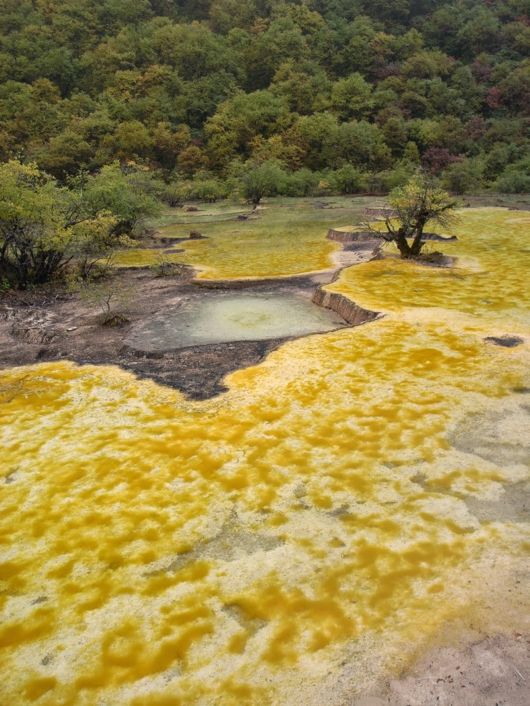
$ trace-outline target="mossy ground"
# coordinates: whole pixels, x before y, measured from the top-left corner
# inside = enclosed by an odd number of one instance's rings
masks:
[[[327,229],[337,225],[362,221],[366,207],[374,204],[374,199],[366,197],[328,197],[299,199],[272,199],[264,203],[255,220],[238,221],[236,216],[250,213],[250,209],[239,203],[223,202],[219,204],[202,205],[199,212],[187,212],[181,209],[170,209],[156,224],[158,237],[169,239],[187,238],[192,230],[199,230],[207,238],[178,243],[175,247],[184,248],[184,253],[170,253],[164,256],[161,249],[143,248],[120,252],[114,262],[119,266],[144,266],[152,264],[162,257],[197,267],[200,279],[231,279],[288,276],[330,269],[332,253],[340,249],[339,245],[325,239]],[[375,201],[383,204],[383,198]],[[171,243],[167,243],[167,249],[171,249]]]

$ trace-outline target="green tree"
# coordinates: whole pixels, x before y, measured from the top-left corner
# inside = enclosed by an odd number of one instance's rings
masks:
[[[216,31],[222,33],[227,33],[235,27],[246,28],[250,26],[258,13],[257,4],[254,0],[212,0],[209,11],[210,25]]]
[[[342,194],[352,194],[362,192],[366,185],[366,179],[364,174],[357,168],[352,165],[346,165],[327,176],[334,191],[336,191]]]
[[[365,117],[369,115],[373,105],[372,96],[372,89],[369,83],[358,73],[354,73],[348,77],[340,80],[333,85],[331,93],[331,104],[333,109],[341,119],[346,120],[353,118]]]
[[[357,166],[375,171],[389,167],[392,162],[391,152],[384,139],[384,133],[378,126],[363,120],[361,121],[353,121],[340,125],[337,131],[336,142],[329,145],[329,151],[334,150],[335,154],[344,162],[352,163]]]
[[[66,128],[63,132],[51,138],[48,143],[37,150],[34,156],[37,162],[42,169],[57,178],[62,179],[75,174],[89,166],[93,153],[91,145],[77,132],[70,128]]]
[[[265,30],[259,33],[249,45],[244,54],[248,69],[247,85],[250,90],[256,90],[263,89],[270,85],[274,75],[278,68],[287,61],[292,60],[299,62],[307,59],[309,55],[307,37],[302,30],[291,17],[282,16],[271,20]]]
[[[319,179],[318,175],[305,168],[303,168],[292,173],[286,174],[286,179],[282,186],[282,195],[296,197],[301,197],[308,196],[314,193],[318,185]]]
[[[385,220],[385,231],[381,232],[381,237],[386,240],[395,243],[402,257],[406,259],[418,257],[424,244],[424,229],[428,223],[445,227],[451,224],[456,203],[449,194],[437,186],[429,176],[422,172],[417,172],[404,186],[394,189],[389,196],[389,203],[393,212]]]
[[[208,150],[215,164],[219,167],[225,167],[238,153],[249,157],[251,141],[258,136],[269,137],[288,118],[288,107],[285,99],[274,95],[271,91],[258,91],[250,94],[240,93],[221,105],[215,115],[210,118],[205,126],[205,132],[208,138]]]
[[[328,108],[329,98],[331,83],[323,68],[313,61],[300,62],[292,59],[283,63],[276,72],[270,87],[271,92],[282,97],[287,100],[291,111],[303,115]]]
[[[197,172],[205,169],[208,165],[208,158],[204,151],[199,147],[195,145],[190,145],[180,152],[177,158],[177,164],[180,172],[186,176],[192,176]]]
[[[217,179],[203,175],[196,178],[192,181],[188,183],[187,198],[213,203],[228,196],[228,190],[226,185],[221,181]]]
[[[147,155],[153,145],[153,140],[147,128],[139,120],[133,120],[120,123],[116,128],[112,139],[113,147],[113,151],[118,158],[124,160],[131,160],[143,157]]]
[[[506,168],[496,181],[494,185],[497,190],[504,193],[530,193],[530,156],[525,158],[507,166]]]
[[[64,269],[79,251],[80,244],[84,242],[85,253],[89,253],[89,243],[107,241],[116,221],[110,212],[103,210],[90,214],[80,207],[81,200],[74,197],[68,189],[59,186],[54,179],[39,170],[36,165],[23,165],[19,161],[13,160],[0,165],[0,276],[4,277],[23,290],[32,284],[42,284]]]
[[[143,227],[146,218],[157,215],[160,211],[161,205],[158,198],[163,188],[153,177],[150,173],[132,168],[128,171],[124,171],[116,161],[103,167],[99,172],[94,175],[85,176],[82,181],[82,206],[85,211],[92,215],[105,211],[112,213],[116,220],[113,232],[118,235],[123,234],[134,233]]]
[[[315,171],[330,166],[330,160],[337,157],[336,152],[339,125],[336,117],[330,113],[325,112],[301,117],[293,127],[291,131],[291,140],[300,146],[303,152],[305,166]]]
[[[447,167],[443,174],[442,181],[444,186],[450,191],[456,194],[474,193],[482,186],[483,165],[480,160],[464,158],[454,162]]]
[[[403,160],[408,163],[417,165],[420,160],[420,154],[417,146],[415,142],[411,141],[406,143],[405,148],[403,154]]]
[[[206,161],[184,175],[196,176],[203,169],[214,170],[216,177],[229,180],[233,163],[277,159],[289,170],[335,171],[350,163],[381,185],[393,183],[390,173],[403,171],[392,163],[403,158],[407,143],[413,140],[421,153],[411,161],[431,164],[433,151],[446,151],[452,159],[438,165],[439,174],[453,160],[484,161],[483,185],[491,187],[510,164],[528,154],[527,116],[530,92],[528,0],[479,1],[475,0],[79,0],[4,0],[0,17],[0,161],[16,157],[36,164],[63,183],[82,168],[92,172],[115,160],[139,162],[168,176],[176,167],[178,155],[192,144],[202,148]],[[502,156],[508,146],[511,155],[507,161]]]
[[[399,115],[389,116],[383,126],[383,131],[386,144],[391,148],[394,155],[401,155],[408,142],[408,131],[406,121]]]
[[[268,161],[261,164],[250,164],[243,175],[241,182],[241,187],[242,195],[255,207],[260,203],[263,197],[268,196],[273,196],[281,191],[286,178],[285,173],[277,162],[272,161]]]

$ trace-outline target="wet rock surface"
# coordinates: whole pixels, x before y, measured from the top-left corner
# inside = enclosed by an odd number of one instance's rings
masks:
[[[155,278],[148,272],[139,270],[120,273],[116,278],[134,282],[135,298],[128,307],[129,324],[119,328],[103,327],[98,323],[99,311],[73,296],[60,299],[25,295],[23,299],[5,299],[0,309],[0,367],[8,368],[20,365],[60,360],[70,360],[80,364],[113,364],[135,373],[138,377],[151,379],[158,383],[179,389],[192,399],[205,399],[224,392],[223,378],[232,371],[256,364],[285,341],[287,337],[278,337],[263,341],[226,342],[212,345],[190,346],[185,349],[162,352],[136,350],[124,342],[134,327],[151,320],[161,310],[176,306],[183,299],[196,296],[199,289],[180,277]]]
[[[345,319],[329,308],[318,306],[309,300],[303,290],[289,286],[278,288],[250,287],[238,293],[228,290],[198,291],[182,298],[178,304],[161,310],[156,316],[132,328],[124,342],[129,349],[146,354],[179,350],[184,348],[232,342],[271,340],[293,337],[334,330],[346,325]]]
[[[140,378],[149,378],[160,384],[176,388],[193,400],[204,400],[225,392],[227,388],[223,382],[225,376],[238,369],[255,365],[261,361],[271,352],[288,340],[280,338],[266,341],[221,343],[215,345],[191,347],[183,350],[161,354],[157,358],[152,354],[143,354],[124,347],[119,363],[120,366],[133,372]]]
[[[377,257],[380,243],[372,238],[360,239],[354,238],[335,254],[335,268],[320,274],[255,280],[193,280],[194,271],[186,266],[166,277],[157,277],[148,270],[136,268],[125,269],[113,275],[117,286],[124,284],[132,288],[134,295],[126,310],[128,323],[119,327],[102,327],[99,323],[100,311],[73,294],[60,297],[42,294],[7,297],[0,303],[0,368],[48,361],[70,360],[80,364],[96,364],[117,365],[144,378],[178,389],[192,399],[203,400],[227,391],[222,379],[232,371],[258,364],[272,351],[290,339],[360,324],[373,320],[378,314],[361,308],[344,296],[325,292],[322,286],[332,281],[343,267]],[[191,336],[185,325],[195,326],[202,307],[203,320],[199,336]],[[237,299],[248,301],[247,311]],[[235,311],[222,304],[232,301]]]
[[[462,421],[457,428],[449,437],[449,441],[454,448],[481,458],[487,461],[505,466],[522,465],[530,468],[530,395],[523,393],[519,404],[510,409],[482,414],[471,415]]]
[[[495,336],[486,337],[484,340],[487,342],[492,343],[496,345],[508,348],[512,348],[522,344],[524,341],[521,337],[505,335],[497,337]]]
[[[448,647],[434,649],[417,663],[411,671],[399,678],[391,680],[383,693],[352,700],[352,706],[428,706],[437,704],[451,706],[526,706],[530,693],[528,682],[528,667],[530,656],[530,639],[528,635],[517,634],[513,636],[498,635],[479,640],[464,648]]]

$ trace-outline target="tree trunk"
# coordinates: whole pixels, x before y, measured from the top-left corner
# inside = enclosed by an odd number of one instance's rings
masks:
[[[425,219],[418,219],[415,228],[415,233],[412,245],[410,249],[412,257],[418,257],[424,244],[423,237],[423,232],[425,225]]]
[[[406,237],[405,232],[400,229],[395,235],[395,239],[396,245],[400,253],[402,259],[407,259],[412,257],[412,253]]]

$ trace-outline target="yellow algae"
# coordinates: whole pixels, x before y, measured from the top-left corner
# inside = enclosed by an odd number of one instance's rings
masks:
[[[119,267],[156,265],[160,258],[193,266],[198,272],[198,279],[236,279],[287,276],[328,269],[332,266],[332,254],[340,249],[340,245],[325,238],[326,230],[336,226],[338,222],[347,222],[354,216],[361,220],[365,206],[374,204],[372,198],[332,198],[331,209],[316,209],[312,199],[276,199],[273,205],[266,204],[260,209],[258,218],[240,222],[235,215],[227,220],[225,211],[214,207],[211,213],[200,212],[191,216],[176,210],[170,218],[179,221],[160,228],[157,235],[164,239],[188,238],[190,230],[199,230],[206,239],[186,240],[175,243],[175,247],[184,251],[179,253],[168,252],[158,249],[130,249],[117,254],[113,264]],[[167,243],[167,250],[172,250],[171,245]]]
[[[56,686],[57,682],[56,678],[36,678],[27,683],[25,689],[25,695],[29,701],[35,701],[41,697],[42,695],[51,690]]]
[[[182,699],[170,694],[166,695],[162,694],[153,694],[146,697],[140,697],[133,699],[130,706],[183,706],[184,702]]]
[[[232,680],[229,680],[222,685],[222,691],[238,700],[237,703],[253,703],[249,700],[258,696],[258,692],[248,684],[236,682]]]
[[[484,551],[520,554],[527,536],[524,525],[511,522],[480,523],[464,501],[466,493],[490,493],[529,476],[519,458],[488,458],[478,442],[455,443],[452,438],[468,415],[495,419],[501,404],[523,416],[530,358],[522,260],[517,256],[524,239],[525,214],[490,209],[463,213],[452,255],[473,258],[472,278],[488,266],[488,285],[480,293],[466,276],[452,279],[445,271],[397,262],[370,263],[346,270],[332,288],[359,302],[387,312],[387,316],[365,326],[292,341],[274,352],[261,365],[231,374],[225,396],[200,403],[114,368],[51,363],[0,372],[0,426],[1,458],[0,533],[2,537],[0,655],[4,677],[0,687],[0,702],[50,705],[116,703],[125,705],[310,703],[315,676],[332,672],[366,638],[379,658],[402,649],[404,637],[420,641],[458,609],[464,614],[480,587],[479,567]],[[526,343],[511,350],[484,343],[484,336],[516,332]],[[500,269],[490,262],[494,243]],[[495,304],[479,303],[486,293]]]
[[[56,615],[52,609],[40,607],[36,609],[28,615],[25,615],[23,620],[17,621],[12,621],[6,620],[0,628],[0,649],[8,648],[37,640],[51,632],[54,628]]]
[[[228,651],[236,653],[242,653],[244,650],[250,636],[248,632],[240,632],[232,636],[229,642],[228,647]]]
[[[530,269],[530,248],[527,241],[530,228],[530,212],[514,220],[505,209],[489,208],[458,211],[458,223],[453,229],[458,241],[427,244],[426,249],[442,249],[444,254],[459,258],[452,268],[433,268],[391,258],[371,262],[344,271],[338,283],[329,288],[350,295],[362,306],[378,308],[387,311],[399,311],[408,307],[440,307],[490,319],[509,318],[528,326],[530,322],[530,289],[528,285],[528,273]]]

